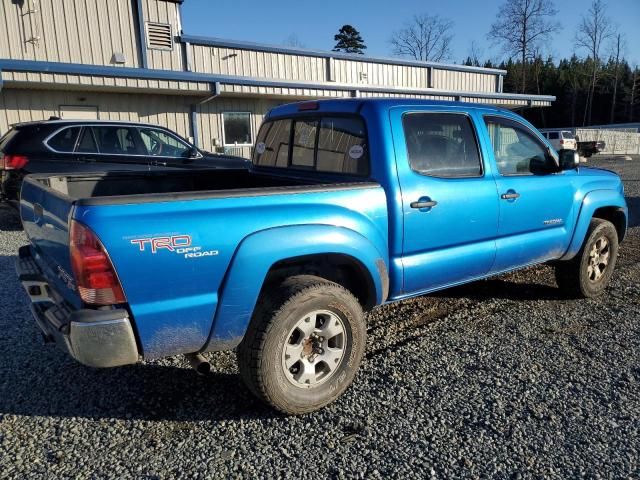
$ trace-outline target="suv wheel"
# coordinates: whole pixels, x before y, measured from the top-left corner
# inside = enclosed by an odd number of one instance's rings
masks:
[[[248,331],[238,349],[237,355],[240,373],[244,382],[255,395],[273,407],[287,414],[302,414],[322,408],[340,396],[352,382],[360,363],[366,342],[366,328],[361,307],[355,297],[348,291],[339,285],[314,276],[302,275],[289,278],[274,289],[266,288],[258,303]]]
[[[611,222],[597,218],[592,218],[584,243],[578,253],[572,260],[558,262],[555,267],[555,275],[559,287],[568,294],[575,297],[594,297],[602,293],[609,283],[616,263],[618,251],[618,238],[616,229]]]

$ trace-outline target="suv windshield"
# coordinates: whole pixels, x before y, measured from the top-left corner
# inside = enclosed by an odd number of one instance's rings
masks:
[[[369,174],[369,161],[365,126],[361,117],[307,116],[273,120],[264,123],[260,129],[253,152],[252,162],[256,166],[294,169],[365,176]]]
[[[575,138],[574,134],[568,131],[562,131],[562,137],[563,139],[574,140]]]

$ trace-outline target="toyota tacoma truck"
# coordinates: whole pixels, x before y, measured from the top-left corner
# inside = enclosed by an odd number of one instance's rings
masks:
[[[46,339],[58,342],[78,361],[92,367],[113,367],[166,356],[185,355],[197,366],[203,352],[236,349],[240,375],[253,394],[284,413],[297,414],[313,411],[333,402],[352,383],[366,346],[365,313],[374,307],[540,263],[553,262],[559,287],[571,296],[592,297],[602,293],[610,281],[628,221],[621,179],[607,170],[579,167],[576,151],[555,151],[535,128],[511,111],[474,104],[405,99],[348,99],[295,103],[271,109],[258,133],[250,170],[82,173],[74,175],[28,175],[21,190],[20,213],[30,244],[19,249],[17,273],[31,300],[33,314]]]

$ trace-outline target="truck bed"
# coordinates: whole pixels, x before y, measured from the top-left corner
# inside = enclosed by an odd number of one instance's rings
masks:
[[[58,196],[73,200],[78,205],[93,205],[127,203],[142,203],[167,200],[205,198],[263,195],[270,193],[282,193],[313,189],[325,189],[330,186],[352,185],[352,182],[337,182],[333,184],[301,178],[285,177],[243,170],[200,170],[202,171],[142,172],[116,172],[93,174],[80,174],[60,176],[40,175],[30,176],[31,180],[45,187]]]

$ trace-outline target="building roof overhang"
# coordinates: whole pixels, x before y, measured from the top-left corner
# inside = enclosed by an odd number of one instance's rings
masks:
[[[315,82],[274,79],[181,71],[120,67],[25,60],[14,60],[0,59],[0,86],[2,81],[2,71],[11,72],[41,73],[94,76],[131,79],[142,79],[175,82],[205,82],[211,85],[211,91],[220,91],[220,86],[229,86],[252,87],[259,93],[261,88],[269,88],[326,91],[350,91],[357,95],[361,93],[374,94],[444,96],[460,99],[493,100],[493,102],[502,100],[521,103],[531,106],[549,104],[555,100],[555,96],[447,90],[428,88],[408,88],[404,87],[348,84],[333,82]]]

